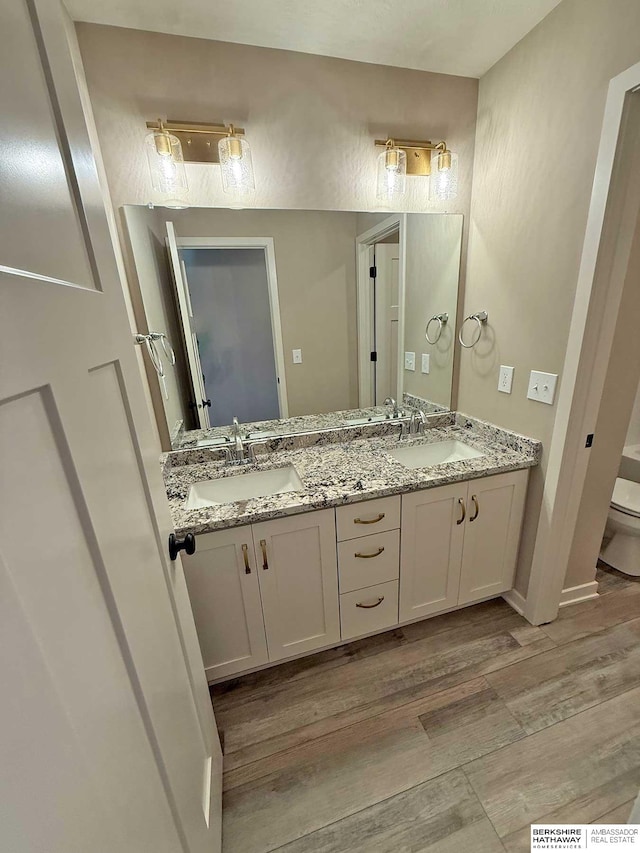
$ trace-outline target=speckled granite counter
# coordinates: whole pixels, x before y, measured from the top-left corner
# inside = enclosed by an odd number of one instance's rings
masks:
[[[457,413],[454,424],[427,429],[425,436],[402,440],[403,446],[457,439],[482,452],[482,457],[409,470],[386,452],[400,446],[397,437],[382,437],[280,451],[262,459],[258,463],[241,467],[225,467],[215,451],[200,450],[188,452],[174,452],[167,454],[163,461],[165,482],[176,532],[179,537],[189,532],[199,534],[319,509],[357,502],[535,466],[539,462],[542,448],[539,442]],[[184,508],[190,486],[195,482],[217,478],[240,475],[244,472],[282,467],[293,464],[304,486],[303,490],[191,510]]]

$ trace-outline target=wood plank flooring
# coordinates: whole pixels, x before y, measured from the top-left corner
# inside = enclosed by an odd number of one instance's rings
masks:
[[[528,852],[530,822],[625,822],[640,787],[640,583],[610,570],[599,569],[600,597],[562,610],[557,621],[538,629],[531,626],[500,599],[415,624],[216,686],[211,692],[225,750],[223,853],[415,853]]]

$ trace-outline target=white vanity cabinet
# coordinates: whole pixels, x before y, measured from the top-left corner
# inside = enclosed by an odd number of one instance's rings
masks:
[[[197,536],[197,553],[182,559],[206,672],[210,681],[323,647],[340,641],[335,523],[333,510],[323,510]]]
[[[528,471],[520,470],[404,495],[402,501],[402,532],[399,622],[417,619],[461,605],[498,595],[512,588],[522,521]]]
[[[183,556],[183,566],[207,678],[212,680],[263,665],[269,661],[259,587],[258,564],[256,560],[251,527],[244,526],[197,536],[197,552],[191,556]]]
[[[335,523],[334,510],[328,509],[256,524],[252,527],[269,656],[269,661],[275,661],[317,649],[340,641]]]

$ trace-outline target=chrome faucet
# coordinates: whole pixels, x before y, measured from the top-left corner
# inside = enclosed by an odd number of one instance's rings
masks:
[[[400,415],[400,412],[397,403],[395,399],[391,397],[387,397],[384,401],[384,405],[392,407],[392,417],[397,419]]]
[[[240,427],[236,416],[233,420],[231,438],[232,446],[226,449],[226,463],[232,465],[239,465],[248,464],[251,462],[257,463],[256,447],[262,447],[266,449],[266,442],[262,441],[247,443],[243,442]]]
[[[410,426],[410,434],[415,435],[423,435],[426,422],[426,418],[425,413],[421,410],[414,410],[411,415]]]

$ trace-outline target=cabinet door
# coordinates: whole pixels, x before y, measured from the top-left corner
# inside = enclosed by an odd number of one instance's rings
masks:
[[[459,604],[465,604],[510,590],[513,585],[527,483],[528,471],[524,470],[473,480],[468,483],[468,501],[462,562]]]
[[[335,521],[334,510],[323,510],[253,525],[254,546],[258,561],[258,571],[270,661],[274,661],[310,651],[340,640]]]
[[[258,571],[250,526],[245,526],[197,536],[197,552],[192,556],[183,558],[184,569],[206,673],[209,680],[237,673],[268,662],[266,639],[259,592]]]
[[[460,483],[403,495],[402,500],[400,593],[399,617],[401,622],[425,616],[457,606],[464,530],[464,519],[467,488],[467,483]]]

